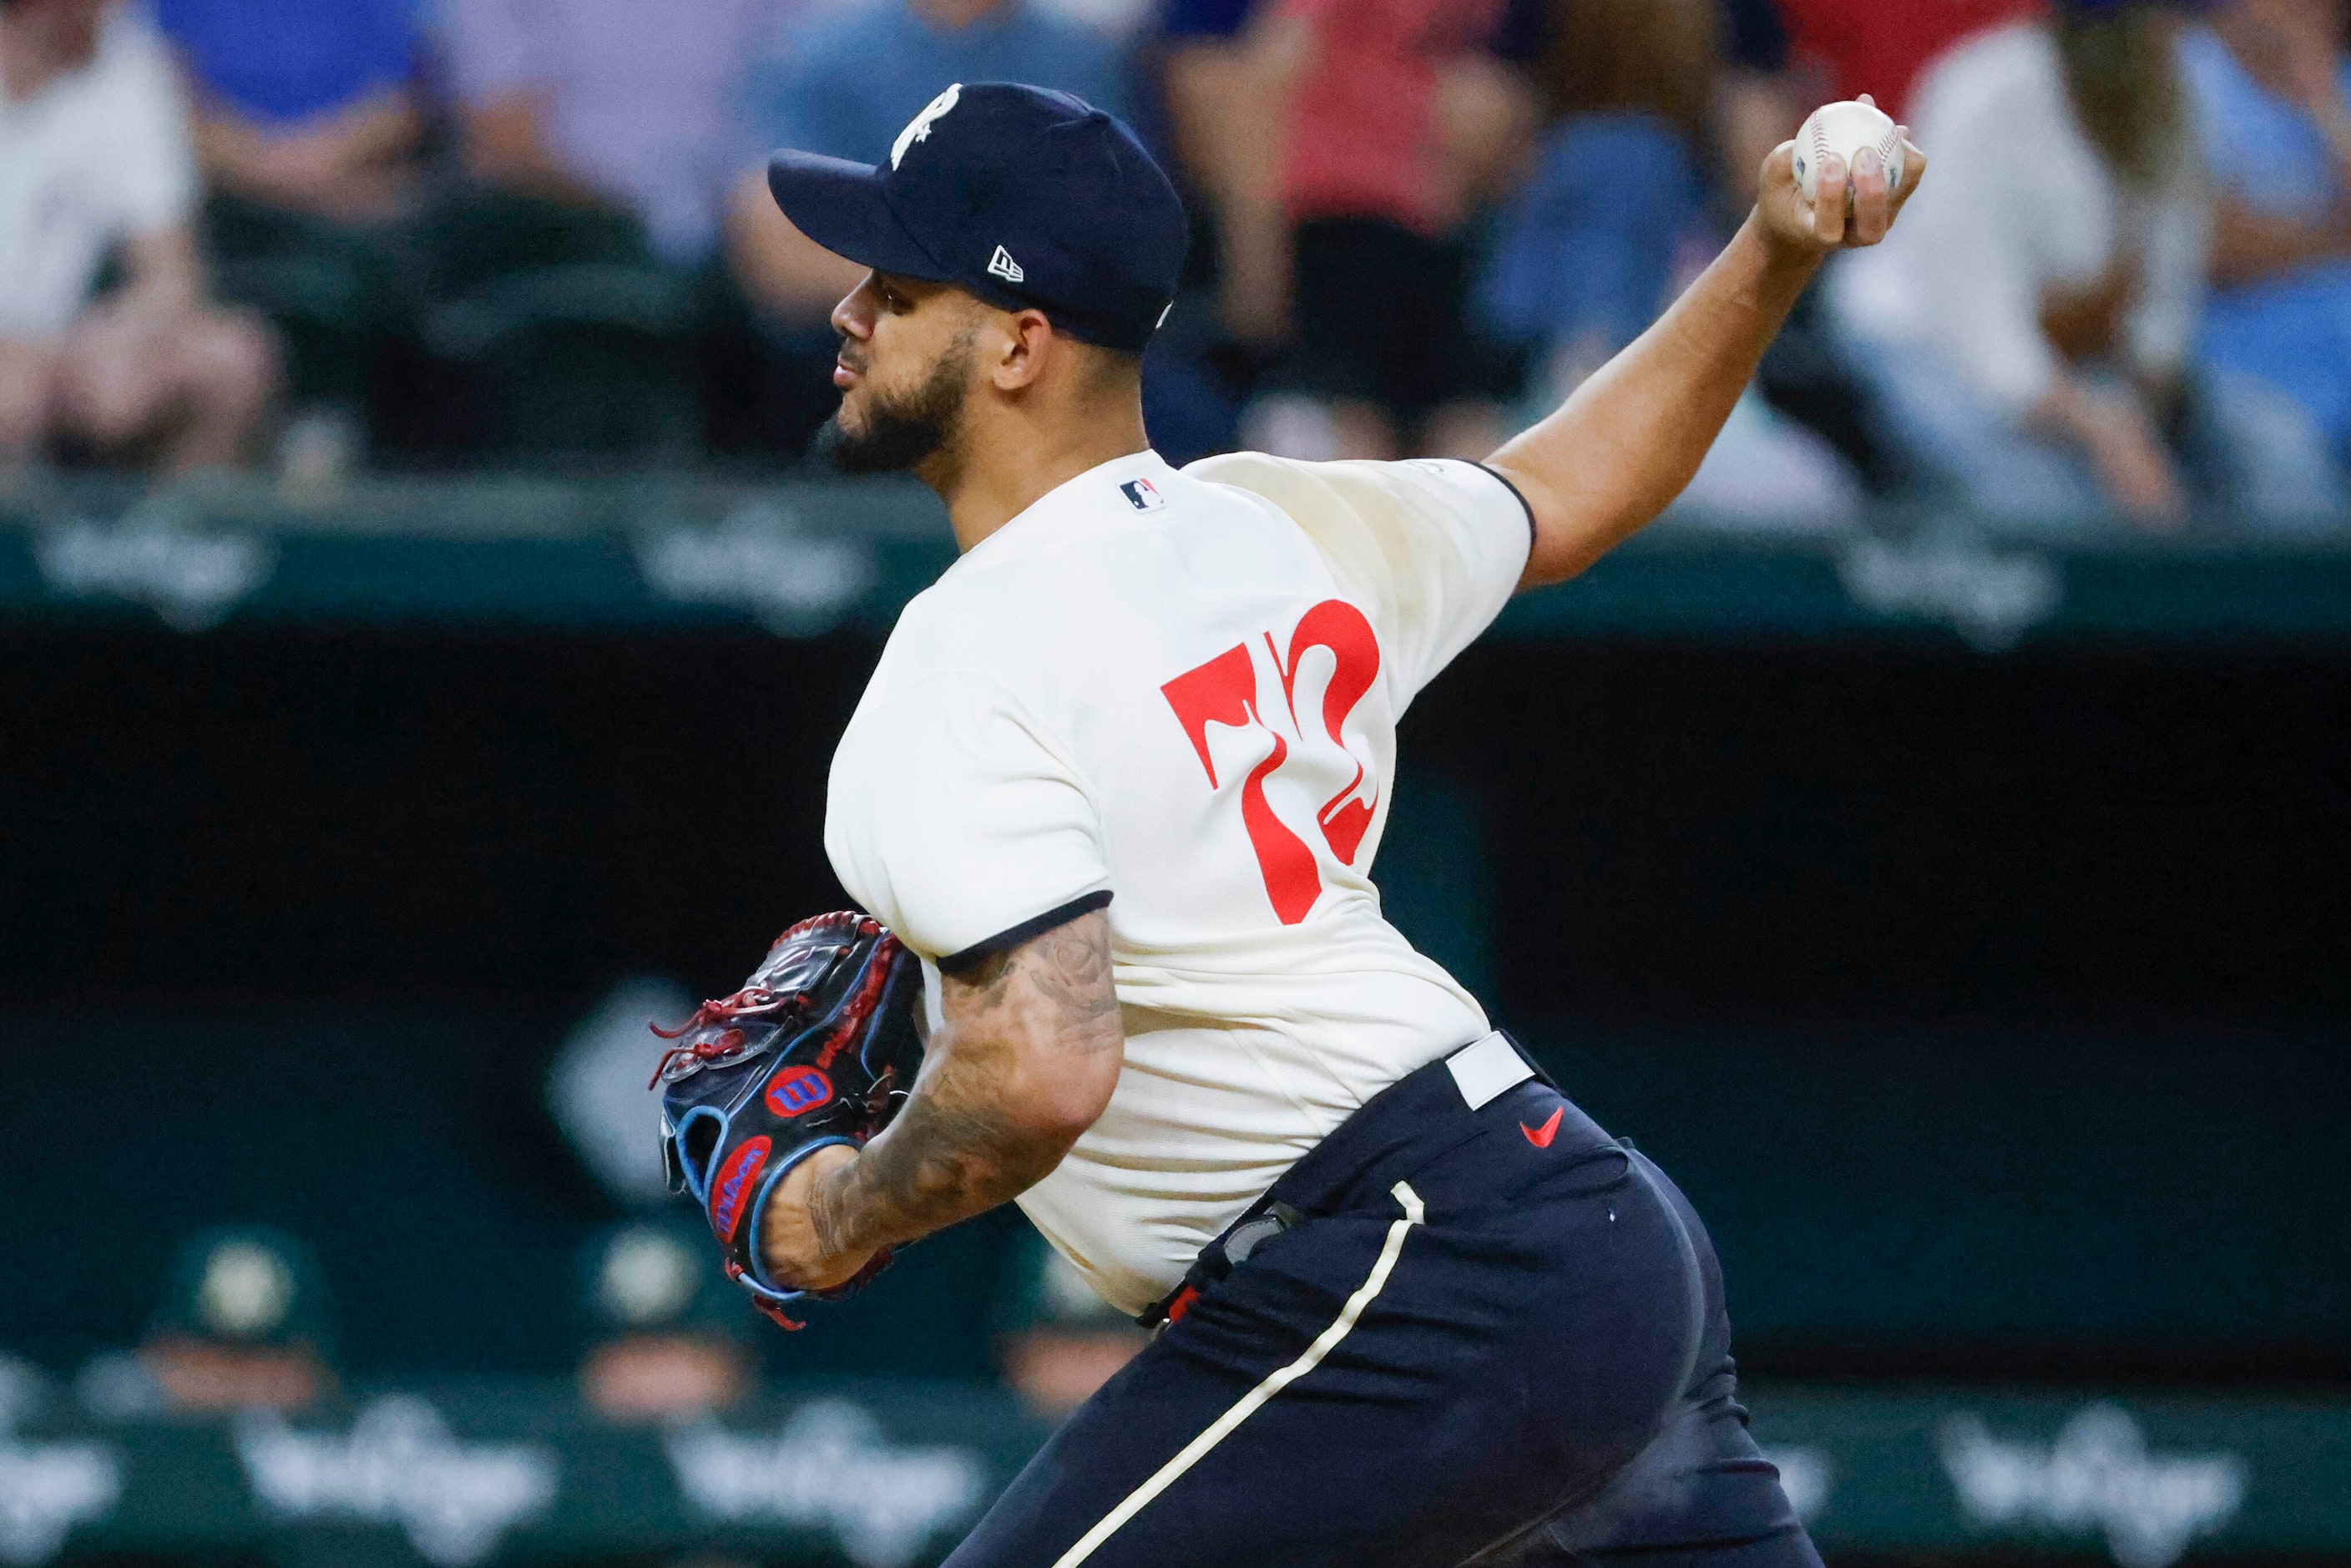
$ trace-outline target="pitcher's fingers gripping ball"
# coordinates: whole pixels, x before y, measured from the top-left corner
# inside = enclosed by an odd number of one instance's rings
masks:
[[[804,1158],[829,1145],[862,1146],[889,1124],[915,1081],[924,1051],[914,1018],[923,991],[920,962],[879,923],[855,913],[835,913],[801,922],[785,932],[740,991],[705,1003],[678,1030],[655,1030],[676,1042],[664,1055],[653,1080],[663,1092],[664,1149],[673,1189],[688,1191],[701,1207],[722,1249],[727,1274],[747,1291],[758,1309],[787,1328],[799,1327],[783,1309],[802,1297],[834,1300],[861,1287],[890,1260],[886,1249],[841,1286],[821,1291],[798,1291],[771,1281],[760,1262],[759,1219],[770,1193]]]
[[[1905,179],[1907,145],[1902,129],[1865,94],[1860,99],[1822,106],[1808,117],[1795,136],[1793,172],[1800,194],[1807,204],[1815,200],[1817,171],[1833,157],[1841,159],[1849,171],[1863,150],[1874,152],[1891,188],[1899,191]]]
[[[1760,211],[1771,229],[1785,238],[1818,250],[1867,246],[1880,243],[1919,185],[1928,162],[1924,153],[1907,140],[1907,131],[1865,98],[1824,106],[1807,118],[1793,139],[1774,151],[1764,165]]]

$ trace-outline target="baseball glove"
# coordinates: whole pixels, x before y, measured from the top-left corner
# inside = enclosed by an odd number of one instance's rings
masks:
[[[855,913],[835,913],[806,920],[784,932],[743,989],[726,998],[707,1001],[679,1030],[653,1031],[676,1043],[663,1055],[651,1085],[662,1090],[664,1151],[672,1189],[688,1191],[701,1207],[722,1249],[726,1274],[747,1291],[759,1310],[789,1329],[801,1326],[784,1313],[784,1305],[805,1297],[831,1301],[859,1289],[890,1260],[886,1249],[848,1283],[828,1291],[791,1291],[768,1279],[759,1260],[758,1220],[772,1190],[801,1159],[827,1145],[861,1146],[888,1124],[914,1083],[923,1054],[914,1018],[923,987],[919,963],[879,922]]]

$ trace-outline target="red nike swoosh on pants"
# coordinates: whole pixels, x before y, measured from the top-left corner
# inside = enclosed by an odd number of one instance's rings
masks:
[[[1555,1108],[1549,1119],[1539,1128],[1521,1124],[1521,1130],[1530,1143],[1538,1148],[1547,1148],[1552,1145],[1563,1115],[1563,1107]]]

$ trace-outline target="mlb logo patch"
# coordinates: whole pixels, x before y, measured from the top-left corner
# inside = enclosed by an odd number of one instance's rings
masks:
[[[1119,489],[1134,509],[1139,512],[1148,512],[1162,507],[1166,504],[1165,498],[1146,478],[1121,483]]]

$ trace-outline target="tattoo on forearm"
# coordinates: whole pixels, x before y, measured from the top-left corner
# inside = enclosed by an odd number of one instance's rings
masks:
[[[1004,1202],[1049,1172],[1062,1150],[1040,1169],[1030,1169],[1003,1118],[982,1108],[956,1109],[941,1104],[935,1095],[918,1094],[909,1100],[885,1140],[877,1140],[859,1160],[845,1167],[845,1180],[818,1186],[810,1215],[820,1243],[828,1252],[841,1253],[911,1239]]]
[[[1084,1065],[1098,1071],[1099,1055],[1123,1048],[1106,919],[1092,914],[945,981],[947,1025],[933,1036],[921,1078],[893,1126],[812,1196],[811,1218],[820,1242],[831,1251],[858,1250],[922,1236],[1005,1202],[1049,1175],[1067,1152],[1075,1134],[1023,1123],[1015,1103],[1019,1094],[1035,1092],[1037,1077]]]

